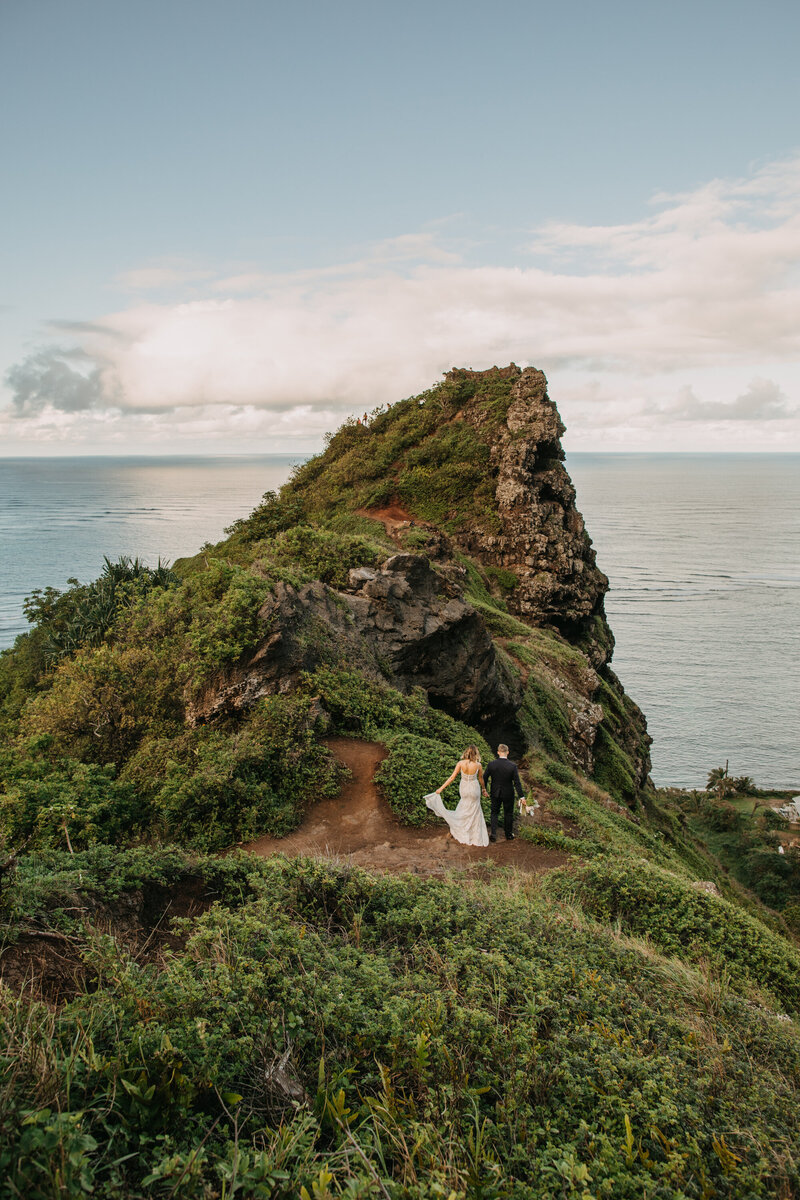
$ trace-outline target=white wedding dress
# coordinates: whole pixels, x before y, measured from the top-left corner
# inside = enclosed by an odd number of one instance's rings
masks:
[[[459,802],[454,810],[450,810],[445,807],[440,794],[432,793],[425,796],[425,803],[434,813],[448,823],[452,836],[459,842],[470,845],[485,846],[489,845],[489,835],[481,807],[481,789],[477,773],[469,776],[462,771],[459,788],[460,794]]]

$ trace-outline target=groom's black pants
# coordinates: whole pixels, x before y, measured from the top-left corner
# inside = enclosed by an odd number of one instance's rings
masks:
[[[508,796],[491,796],[491,835],[496,838],[499,814],[502,806],[504,821],[504,833],[507,838],[513,835],[513,826],[515,802],[515,797],[513,792]]]

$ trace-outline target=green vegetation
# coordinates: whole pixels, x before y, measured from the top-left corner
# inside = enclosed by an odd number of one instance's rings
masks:
[[[644,730],[639,731],[634,706],[628,696],[611,688],[607,679],[601,676],[597,697],[603,708],[604,718],[599,728],[594,750],[595,764],[593,777],[599,785],[628,804],[635,804],[639,791],[636,779],[636,767],[630,751],[632,743],[641,755],[646,750]]]
[[[107,558],[101,577],[89,584],[80,584],[77,579],[68,579],[69,588],[63,592],[52,587],[36,590],[26,599],[23,609],[33,631],[18,640],[14,650],[0,653],[0,730],[13,728],[30,695],[40,689],[43,678],[54,665],[85,647],[98,647],[110,635],[119,618],[124,616],[150,592],[175,586],[178,577],[160,560],[156,568],[148,568],[137,559],[122,556],[115,564]]]
[[[730,795],[753,795],[756,791],[754,780],[750,776],[730,777],[727,761],[725,767],[719,767],[712,769],[708,776],[706,790],[715,792],[719,801]]]
[[[114,564],[105,556],[103,573],[96,581],[82,586],[76,578],[68,580],[70,587],[65,593],[51,587],[35,590],[26,600],[23,607],[27,619],[37,629],[40,649],[44,659],[51,661],[61,659],[82,647],[99,645],[112,628],[120,614],[153,589],[169,587],[177,583],[177,577],[160,559],[156,568],[149,568],[138,560],[123,556]]]
[[[425,807],[423,796],[433,791],[449,777],[468,744],[476,744],[481,753],[483,763],[490,761],[493,755],[486,743],[476,735],[456,741],[452,735],[449,741],[402,732],[391,732],[385,738],[389,753],[376,774],[376,779],[393,810],[403,824],[414,826],[437,823],[438,819]],[[458,780],[450,785],[442,794],[445,801],[457,802],[459,795]]]
[[[114,1200],[298,1197],[302,1200],[582,1200],[792,1196],[800,1193],[796,1138],[800,1042],[800,852],[777,853],[781,823],[749,779],[714,770],[705,793],[658,794],[638,776],[648,748],[644,723],[608,668],[594,669],[581,649],[614,644],[601,615],[568,638],[511,615],[518,575],[450,551],[447,531],[495,528],[494,469],[488,451],[510,404],[514,372],[455,372],[432,390],[337,431],[328,446],[219,541],[168,569],[121,558],[92,583],[35,593],[26,607],[31,629],[0,660],[0,1193],[29,1200],[96,1194]],[[469,743],[492,756],[479,731],[429,704],[425,690],[397,691],[377,653],[297,610],[283,676],[260,687],[264,647],[286,636],[274,602],[307,583],[342,590],[353,567],[376,566],[400,548],[430,556],[447,595],[458,579],[493,639],[503,686],[522,697],[513,734],[526,746],[526,780],[543,804],[542,818],[520,824],[520,838],[569,853],[569,865],[541,880],[496,869],[448,879],[384,878],[324,862],[218,853],[263,834],[284,837],[316,799],[338,795],[344,772],[325,742],[332,735],[379,741],[387,750],[375,779],[401,825],[433,822],[422,796],[443,782]],[[420,522],[392,538],[365,511],[398,503]],[[325,602],[347,615],[345,599],[331,589]],[[437,648],[437,621],[423,630]],[[479,392],[480,411],[462,409]]]
[[[561,821],[562,829],[554,838],[552,828],[539,826],[534,840],[576,853],[583,858],[613,854],[624,861],[645,859],[677,873],[687,880],[698,879],[712,880],[724,888],[724,877],[718,863],[699,848],[671,807],[651,795],[635,814],[573,768],[562,762],[539,755],[529,766],[528,773],[535,786],[547,790],[547,812]],[[522,834],[533,833],[531,827],[523,827]]]
[[[318,579],[333,586],[342,586],[346,583],[349,570],[354,567],[375,565],[386,557],[386,547],[362,537],[316,529],[301,525],[277,535],[269,545],[264,556],[265,564],[300,569],[302,579]]]
[[[214,850],[267,833],[281,837],[297,826],[307,805],[319,797],[337,794],[342,772],[325,746],[318,739],[308,698],[266,698],[255,705],[244,727],[223,725],[146,736],[117,773],[116,763],[79,762],[54,752],[55,742],[50,734],[33,739],[1,754],[0,828],[10,845],[69,846],[79,849],[101,842],[123,844],[145,837],[180,841],[184,844]]]
[[[618,922],[625,931],[644,936],[663,951],[696,963],[709,962],[728,974],[733,983],[748,990],[762,988],[771,992],[789,1011],[800,1012],[800,952],[766,929],[763,924],[727,901],[697,889],[688,880],[649,863],[629,859],[621,864],[602,859],[571,871],[552,873],[546,881],[546,890],[562,899],[575,898],[586,912],[607,924]]]
[[[383,878],[306,861],[181,861],[178,854],[118,856],[113,891],[104,883],[111,864],[100,855],[49,859],[49,885],[40,881],[44,863],[30,860],[19,883],[24,906],[13,914],[21,954],[26,944],[21,924],[53,929],[81,970],[58,1009],[1,994],[0,1035],[6,1068],[0,1082],[0,1165],[9,1196],[199,1197],[237,1194],[249,1197],[522,1198],[789,1195],[800,1186],[795,1150],[800,1044],[795,1024],[777,1020],[769,998],[744,999],[710,966],[699,971],[537,894],[532,881],[502,879],[490,884]],[[165,883],[218,899],[209,912],[182,928],[182,953],[144,946],[158,927]],[[113,897],[116,908],[138,916],[139,941],[99,933],[96,925]]]
[[[424,692],[420,689],[407,696],[386,686],[367,681],[356,672],[325,668],[308,677],[305,688],[317,697],[331,715],[331,732],[384,742],[389,752],[375,778],[396,816],[404,825],[419,826],[436,821],[424,804],[423,797],[446,779],[469,743],[477,745],[485,764],[493,755],[485,740],[474,730],[446,714],[429,706]],[[452,785],[443,796],[452,800],[458,796],[457,785]]]
[[[732,877],[751,891],[765,904],[779,911],[800,901],[800,846],[789,843],[784,854],[778,852],[782,839],[780,835],[788,829],[788,822],[764,801],[771,799],[775,805],[786,798],[784,794],[773,796],[751,788],[752,798],[725,793],[721,800],[697,792],[670,793],[670,800],[682,814],[689,832],[710,851]],[[711,788],[714,797],[719,795],[716,779]]]
[[[488,566],[485,572],[488,578],[495,580],[503,591],[508,592],[513,590],[517,585],[519,581],[518,577],[515,573],[502,568]]]
[[[512,376],[497,370],[495,375],[458,372],[421,396],[398,402],[387,411],[374,413],[367,426],[351,421],[330,438],[325,453],[298,468],[283,494],[287,499],[302,498],[306,513],[321,519],[335,509],[371,508],[398,501],[414,516],[450,531],[476,523],[491,529],[494,525],[494,470],[489,461],[490,436],[504,418],[511,401]],[[479,430],[463,422],[459,410],[478,393],[482,396],[487,421]]]

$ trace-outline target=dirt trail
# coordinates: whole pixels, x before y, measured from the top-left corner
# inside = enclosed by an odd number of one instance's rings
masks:
[[[279,852],[290,856],[309,855],[345,859],[349,862],[372,870],[440,875],[453,868],[479,867],[489,862],[539,873],[564,864],[568,857],[560,852],[536,846],[520,838],[506,843],[501,833],[497,842],[484,848],[461,845],[452,838],[445,825],[415,829],[401,826],[379,793],[373,779],[378,766],[387,755],[383,744],[346,738],[332,738],[326,742],[336,756],[353,774],[336,798],[322,800],[313,806],[299,829],[282,840],[266,836],[240,847],[264,858]]]

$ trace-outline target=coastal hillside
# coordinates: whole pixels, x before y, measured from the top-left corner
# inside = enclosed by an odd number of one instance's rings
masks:
[[[603,608],[607,589],[563,462],[562,424],[541,371],[511,367],[453,371],[428,391],[345,423],[284,487],[192,558],[151,568],[133,557],[107,563],[98,580],[34,593],[25,604],[31,628],[0,660],[0,1172],[9,1196],[403,1198],[796,1196],[800,1189],[795,1123],[800,1090],[800,954],[791,901],[800,884],[797,850],[784,855],[782,890],[760,884],[776,856],[768,827],[750,836],[758,867],[739,870],[730,840],[721,859],[709,834],[726,802],[665,795],[652,786],[646,720],[611,668],[614,642]],[[471,741],[487,760],[500,740],[510,745],[537,813],[521,818],[516,842],[458,856],[424,803]]]

